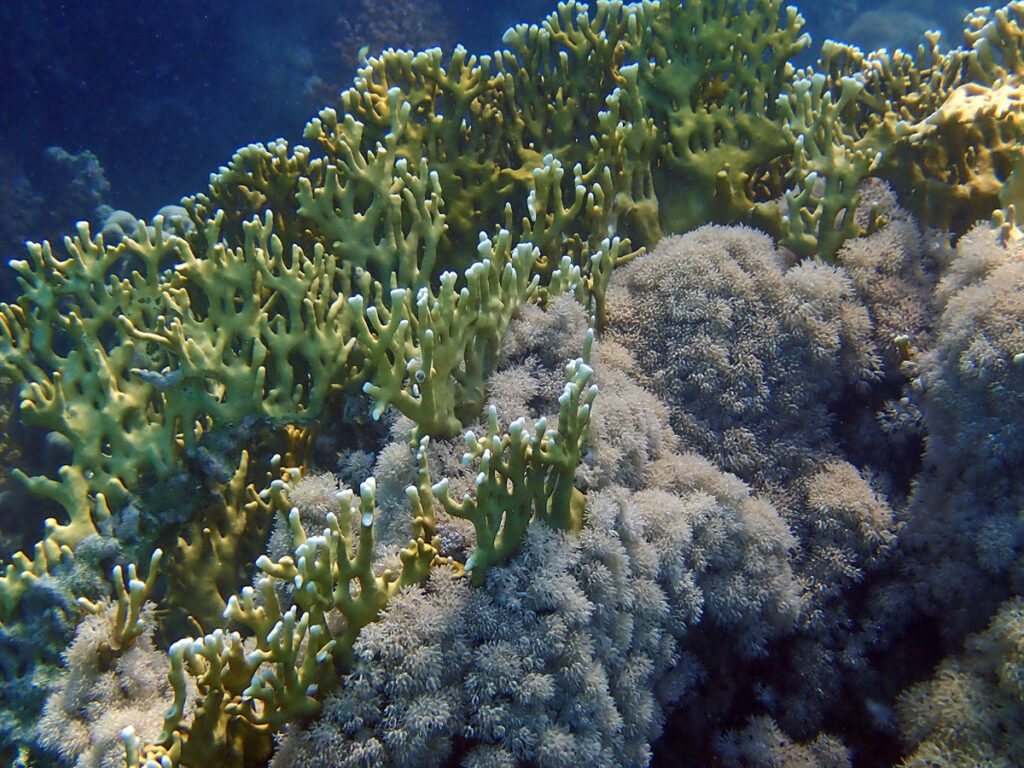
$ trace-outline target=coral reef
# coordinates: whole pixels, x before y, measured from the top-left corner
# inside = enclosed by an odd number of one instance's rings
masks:
[[[597,352],[594,375],[603,390],[594,410],[590,460],[598,465],[624,457],[618,432],[607,428],[629,413],[638,431],[661,437],[630,453],[636,490],[620,486],[613,475],[594,471],[584,527],[577,537],[535,525],[511,562],[490,570],[481,589],[474,589],[447,569],[436,569],[422,588],[404,591],[360,636],[354,648],[356,662],[313,725],[291,729],[282,737],[272,766],[440,765],[454,758],[467,765],[646,765],[669,706],[717,675],[729,652],[752,658],[763,654],[770,638],[794,630],[802,591],[787,564],[787,550],[794,542],[777,512],[736,479],[713,468],[699,456],[677,454],[663,412],[618,364],[631,364],[625,352],[608,341]],[[563,303],[548,313],[529,313],[512,324],[498,380],[530,359],[537,383],[528,399],[534,404],[556,405],[551,386],[560,351],[570,349],[586,319],[581,307]],[[712,633],[723,647],[719,658],[700,658],[688,647],[689,632]]]
[[[110,763],[118,734],[131,768],[308,764],[647,765],[674,753],[739,765],[890,763],[901,756],[892,714],[895,698],[1022,589],[1019,473],[1024,375],[1019,177],[1024,2],[968,15],[963,45],[945,51],[933,34],[911,55],[825,43],[813,68],[793,64],[809,44],[799,12],[778,0],[561,3],[541,24],[512,27],[495,53],[388,50],[364,59],[351,86],[307,124],[302,145],[281,140],[243,147],[196,193],[147,222],[117,213],[102,234],[82,221],[61,249],[43,241],[13,264],[23,292],[0,308],[0,372],[15,383],[20,422],[46,435],[56,461],[25,456],[9,475],[42,503],[20,531],[38,543],[10,556],[0,581],[6,697],[40,682],[20,714],[5,697],[0,760]],[[46,697],[45,721],[64,724],[42,736],[25,727]],[[144,582],[128,564],[155,553]],[[79,626],[59,674],[56,655]]]
[[[390,0],[373,2],[358,0],[354,11],[337,18],[338,38],[334,45],[347,68],[355,70],[369,55],[376,56],[386,49],[423,50],[435,47],[450,49],[454,47],[454,35],[451,18],[439,2],[412,3],[407,0]]]

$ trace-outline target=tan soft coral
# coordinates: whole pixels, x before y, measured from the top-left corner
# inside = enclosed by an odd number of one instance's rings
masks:
[[[65,668],[47,702],[38,729],[40,744],[54,751],[67,761],[74,761],[75,768],[119,768],[124,765],[125,749],[121,734],[129,726],[141,738],[155,741],[163,726],[165,713],[173,697],[167,673],[170,665],[166,654],[155,649],[153,639],[155,605],[148,603],[142,614],[143,630],[128,647],[114,651],[116,603],[104,603],[98,613],[86,615],[81,621],[73,641],[63,655]],[[189,710],[195,692],[189,691]]]

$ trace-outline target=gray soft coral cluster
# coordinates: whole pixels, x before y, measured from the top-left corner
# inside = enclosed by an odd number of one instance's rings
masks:
[[[688,646],[690,632],[702,622],[721,638],[723,657],[754,658],[766,653],[769,641],[796,628],[803,590],[788,564],[794,539],[777,511],[736,477],[719,471],[699,455],[679,453],[662,406],[624,372],[634,364],[625,350],[608,341],[596,350],[595,376],[604,394],[594,412],[593,438],[581,481],[589,490],[585,528],[579,537],[534,525],[522,552],[507,564],[489,572],[484,588],[474,589],[442,568],[422,587],[395,597],[380,621],[365,629],[356,644],[357,664],[325,702],[322,716],[306,728],[293,727],[281,740],[274,766],[433,766],[455,759],[465,766],[643,766],[651,759],[650,743],[661,733],[669,706],[693,694],[699,681],[714,673]],[[500,412],[524,408],[534,419],[554,403],[557,390],[501,386],[502,380],[516,381],[522,370],[553,371],[586,321],[581,308],[561,301],[547,313],[530,313],[511,329],[504,372],[497,373]],[[536,380],[557,383],[557,377],[538,375]],[[625,472],[611,464],[630,464]]]
[[[280,740],[274,766],[347,766],[647,765],[654,740],[670,725],[674,742],[735,767],[784,764],[848,767],[853,753],[822,729],[844,722],[895,744],[897,723],[891,703],[907,684],[906,633],[934,618],[950,648],[1021,587],[1020,465],[1024,296],[1019,247],[1000,244],[983,228],[966,235],[954,251],[926,241],[881,189],[866,189],[886,218],[870,235],[847,242],[834,265],[789,263],[764,235],[742,228],[709,227],[666,241],[653,253],[616,272],[608,296],[609,326],[594,351],[594,379],[601,387],[576,485],[587,492],[586,526],[578,538],[534,525],[522,551],[475,589],[442,567],[422,587],[400,594],[356,643],[357,662],[312,724],[291,726]],[[584,310],[563,297],[543,311],[531,306],[511,325],[489,392],[501,420],[554,418],[565,360],[578,354],[586,324]],[[416,475],[402,420],[376,461],[381,517],[392,522],[394,544],[405,537],[404,488]],[[431,446],[431,470],[468,492],[474,482],[456,441]],[[472,546],[472,530],[439,515],[444,551],[457,555]],[[925,650],[937,661],[944,647],[934,636]],[[921,738],[910,727],[908,749]]]

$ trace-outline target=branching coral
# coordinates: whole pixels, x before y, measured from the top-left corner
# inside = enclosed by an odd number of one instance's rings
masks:
[[[246,627],[253,638],[248,647],[241,632],[218,629],[201,638],[183,638],[170,647],[171,679],[176,695],[160,736],[150,744],[130,738],[130,764],[166,759],[173,764],[191,765],[214,759],[235,765],[267,750],[267,738],[289,720],[307,717],[317,711],[321,688],[329,688],[337,668],[351,665],[353,648],[361,633],[402,589],[423,581],[436,564],[464,567],[441,557],[434,514],[435,496],[446,511],[472,520],[478,535],[475,547],[463,566],[481,583],[491,567],[513,554],[523,540],[528,523],[537,518],[570,530],[581,525],[581,500],[572,485],[596,389],[586,386],[592,371],[582,358],[569,365],[556,429],[547,429],[541,420],[531,436],[514,424],[502,435],[492,414],[490,434],[481,443],[467,434],[467,463],[478,464],[477,496],[456,503],[447,496],[447,482],[432,484],[426,461],[427,437],[420,442],[418,482],[404,490],[411,510],[412,538],[390,566],[377,562],[375,539],[375,478],[370,478],[361,485],[357,502],[351,490],[341,491],[321,533],[308,536],[297,508],[287,513],[294,552],[275,561],[263,555],[256,563],[264,577],[228,601],[223,617]],[[288,486],[301,475],[295,468],[264,492],[265,502],[287,509]],[[193,717],[186,710],[189,680],[195,675],[199,694]],[[290,606],[282,605],[277,588],[286,584]]]
[[[1015,213],[1021,202],[1021,135],[1020,97],[1024,6],[1017,0],[1002,8],[982,7],[965,17],[964,45],[943,52],[938,33],[929,33],[915,53],[878,51],[866,55],[854,48],[833,43],[823,45],[820,70],[828,75],[831,90],[837,94],[847,76],[864,86],[844,118],[847,133],[867,137],[874,150],[880,152],[876,172],[895,185],[905,204],[927,225],[963,232],[996,211],[996,223],[1005,225],[1007,235],[1013,226]]]
[[[796,10],[777,0],[753,1],[644,2],[640,24],[654,33],[643,37],[637,57],[641,68],[641,90],[664,138],[660,154],[667,168],[659,192],[667,198],[661,215],[670,231],[683,232],[712,221],[736,221],[750,215],[766,183],[772,188],[771,198],[780,193],[777,162],[787,151],[787,141],[775,116],[776,100],[790,89],[794,70],[789,61],[811,42],[801,29],[803,21]],[[687,179],[685,186],[672,180]]]

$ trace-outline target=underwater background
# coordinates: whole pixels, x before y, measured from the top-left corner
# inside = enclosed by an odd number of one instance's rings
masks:
[[[0,7],[0,534],[0,766],[39,767],[682,766],[837,768],[1024,765],[1024,248],[1017,211],[1024,202],[1024,2],[972,10],[961,3],[749,0],[652,0],[643,4],[373,0],[70,4],[39,0]]]

